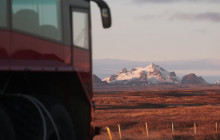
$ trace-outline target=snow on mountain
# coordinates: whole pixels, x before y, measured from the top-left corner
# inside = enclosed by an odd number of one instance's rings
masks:
[[[109,77],[104,78],[103,81],[105,81],[109,83],[113,83],[132,84],[163,84],[167,83],[176,84],[180,83],[180,79],[176,76],[175,72],[170,72],[155,64],[151,63],[149,66],[145,67],[138,67],[134,68],[130,71],[129,71],[125,68],[120,71],[119,73],[115,74],[114,74]]]

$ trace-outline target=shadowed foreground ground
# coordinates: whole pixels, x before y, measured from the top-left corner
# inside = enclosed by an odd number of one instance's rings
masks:
[[[124,88],[118,89],[114,87],[110,88],[99,88],[96,92],[94,99],[96,103],[95,121],[95,125],[104,128],[107,126],[111,129],[113,139],[119,139],[118,129],[117,127],[119,123],[121,125],[122,139],[140,139],[179,140],[186,139],[184,140],[205,139],[220,139],[220,87],[215,85],[213,86],[203,86],[202,88],[199,86],[192,86],[181,88],[168,88],[156,87],[143,89],[137,88]],[[109,138],[105,129],[102,129],[102,134],[94,138],[94,140],[108,140]],[[148,122],[149,136],[146,135],[145,123]],[[173,135],[171,127],[172,121],[174,124],[174,133]],[[194,133],[194,121],[196,124],[196,136]],[[218,131],[216,134],[216,122],[219,123],[217,127]]]

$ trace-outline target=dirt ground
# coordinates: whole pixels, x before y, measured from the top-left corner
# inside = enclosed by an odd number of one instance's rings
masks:
[[[168,86],[164,85],[162,86],[140,87],[101,87],[95,89],[94,101],[96,102],[95,121],[95,126],[102,127],[101,135],[95,136],[94,140],[108,140],[109,138],[106,130],[106,126],[110,128],[113,140],[120,139],[118,129],[118,124],[120,124],[122,139],[127,140],[145,139],[162,140],[203,140],[220,139],[220,85],[200,85],[196,86],[190,85],[179,86],[173,85]],[[146,122],[148,126],[148,137],[146,130]],[[172,130],[172,122],[174,130]]]

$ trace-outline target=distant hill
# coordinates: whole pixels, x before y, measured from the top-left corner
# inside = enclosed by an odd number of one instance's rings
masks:
[[[101,80],[98,76],[94,75],[93,76],[93,86],[97,87],[98,86],[104,86],[108,85],[108,83]]]
[[[182,79],[181,84],[208,84],[208,82],[207,82],[201,77],[196,76],[194,73],[190,73],[192,74],[185,75]]]

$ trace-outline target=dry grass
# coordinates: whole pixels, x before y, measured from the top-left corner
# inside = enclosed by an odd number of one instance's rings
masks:
[[[219,134],[214,131],[216,131],[215,124],[217,121],[220,125],[220,87],[218,86],[206,87],[208,88],[202,87],[202,88],[190,86],[190,88],[177,88],[162,90],[158,87],[158,91],[155,87],[152,89],[145,89],[141,92],[139,87],[136,92],[135,87],[125,90],[120,89],[120,92],[111,92],[119,89],[113,89],[106,91],[103,88],[96,93],[94,99],[96,103],[95,122],[96,126],[105,128],[107,125],[110,129],[114,140],[119,139],[118,124],[120,124],[121,128],[122,138],[125,140],[135,139],[177,140],[181,140],[220,139],[220,126],[219,129]],[[103,129],[102,134],[93,138],[96,140],[109,140],[108,135],[105,129]],[[147,138],[145,123],[148,123],[149,135]],[[194,134],[194,122],[196,123],[197,129],[197,135]],[[173,136],[172,132],[172,122],[174,123],[175,133]]]

